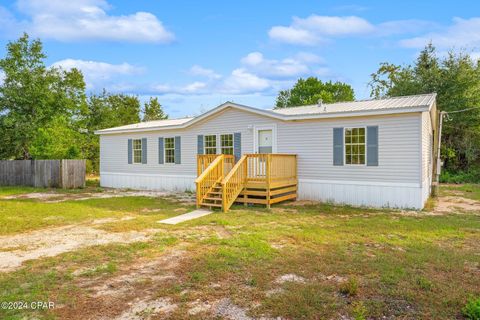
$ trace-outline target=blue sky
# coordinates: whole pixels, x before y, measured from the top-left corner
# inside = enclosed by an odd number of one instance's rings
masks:
[[[43,40],[48,57],[47,64],[66,68],[77,67],[83,71],[90,91],[98,92],[105,88],[109,91],[138,95],[143,101],[150,96],[157,96],[171,118],[197,114],[228,100],[262,108],[272,108],[278,90],[290,87],[299,77],[316,76],[323,80],[341,80],[354,86],[357,99],[367,98],[370,94],[367,84],[380,62],[410,63],[425,44],[431,40],[442,54],[453,48],[465,50],[480,58],[480,3],[473,1],[269,1],[184,1],[138,0],[134,1],[96,0],[28,0],[8,1],[0,0],[0,54],[4,56],[6,43],[17,38],[24,31]]]

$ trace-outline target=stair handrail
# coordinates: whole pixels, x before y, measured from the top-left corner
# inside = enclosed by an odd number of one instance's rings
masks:
[[[245,186],[246,181],[247,177],[247,155],[243,155],[240,159],[231,170],[223,179],[221,183],[222,187],[222,208],[224,212],[227,212],[228,210],[242,191]]]
[[[224,154],[218,156],[204,171],[195,181],[196,185],[197,205],[198,208],[200,206],[202,201],[206,196],[207,194],[217,182],[222,181],[224,174]]]

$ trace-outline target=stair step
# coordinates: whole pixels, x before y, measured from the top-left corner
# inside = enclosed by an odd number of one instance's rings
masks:
[[[201,205],[202,206],[214,207],[218,207],[221,208],[222,206],[222,204],[208,203],[206,203],[202,202]]]
[[[214,197],[207,197],[203,199],[205,200],[220,201],[222,201],[222,198]]]
[[[212,191],[207,193],[210,195],[211,194],[216,194],[220,195],[223,193],[221,192]]]

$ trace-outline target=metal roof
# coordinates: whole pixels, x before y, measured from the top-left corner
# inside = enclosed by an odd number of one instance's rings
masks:
[[[128,125],[105,129],[97,131],[99,133],[105,133],[121,131],[125,130],[132,131],[136,129],[141,129],[158,128],[176,126],[183,124],[195,118],[191,117],[187,118],[173,119],[159,120],[142,122]]]
[[[270,110],[276,113],[288,116],[291,115],[306,115],[319,114],[336,113],[349,112],[368,111],[392,109],[403,108],[407,108],[429,106],[435,101],[436,94],[423,94],[421,95],[417,95],[396,97],[380,99],[363,100],[347,102],[329,103],[330,104],[324,103],[320,106],[318,105],[314,105],[276,109]]]
[[[348,102],[342,102],[326,104],[305,106],[268,110],[255,108],[231,102],[226,102],[215,108],[210,110],[199,116],[177,119],[171,119],[145,122],[100,130],[94,132],[97,134],[110,134],[132,132],[139,132],[156,130],[179,129],[185,128],[228,108],[233,108],[284,121],[355,116],[367,116],[411,112],[418,112],[429,111],[435,102],[436,97],[435,93],[378,99],[363,100]]]

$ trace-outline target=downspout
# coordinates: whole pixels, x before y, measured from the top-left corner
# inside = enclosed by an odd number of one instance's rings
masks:
[[[442,127],[443,123],[443,118],[446,113],[446,112],[442,111],[439,115],[439,122],[438,135],[437,152],[435,182],[434,180],[432,193],[433,197],[438,195],[439,183],[441,171],[441,167],[442,167],[440,150],[441,150]]]

